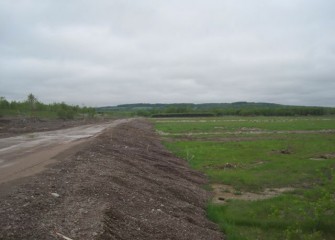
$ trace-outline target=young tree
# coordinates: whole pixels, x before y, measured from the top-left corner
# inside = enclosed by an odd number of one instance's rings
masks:
[[[27,98],[27,103],[29,104],[30,110],[35,110],[37,101],[37,98],[31,93],[30,93]]]
[[[36,110],[36,106],[38,101],[36,97],[31,93],[30,93],[27,98],[26,102],[28,103],[29,109],[30,107],[31,116],[33,115],[33,111]]]

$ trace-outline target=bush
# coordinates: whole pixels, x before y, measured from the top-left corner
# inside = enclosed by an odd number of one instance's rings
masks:
[[[57,113],[58,118],[65,120],[72,119],[73,119],[75,114],[74,111],[67,109],[60,109]]]

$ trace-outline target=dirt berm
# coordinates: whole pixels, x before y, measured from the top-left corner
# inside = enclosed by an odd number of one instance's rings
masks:
[[[150,123],[144,120],[134,120],[106,131],[83,146],[74,155],[58,156],[57,162],[41,173],[24,179],[24,183],[12,185],[10,191],[0,195],[0,239],[66,239],[60,235],[73,239],[79,240],[88,239],[147,239],[204,239],[208,240],[223,239],[222,235],[215,224],[207,220],[205,208],[210,196],[201,186],[206,183],[206,179],[202,174],[189,169],[186,162],[175,157],[162,146]]]

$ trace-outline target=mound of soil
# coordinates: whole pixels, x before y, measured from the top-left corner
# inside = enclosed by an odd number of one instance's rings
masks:
[[[207,220],[205,210],[206,204],[210,196],[201,186],[207,182],[206,178],[201,174],[189,169],[186,162],[175,157],[162,146],[150,123],[143,120],[135,120],[106,131],[86,144],[87,146],[72,156],[66,157],[39,174],[25,179],[25,184],[17,185],[8,193],[0,195],[0,239],[62,239],[61,234],[72,239],[188,239],[224,239],[222,235],[215,224]]]

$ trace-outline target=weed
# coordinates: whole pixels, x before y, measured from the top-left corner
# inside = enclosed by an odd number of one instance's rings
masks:
[[[194,159],[194,155],[190,153],[190,152],[187,148],[186,153],[186,159],[189,163],[190,162]]]
[[[242,192],[240,191],[236,191],[235,190],[234,195],[242,195]]]

